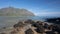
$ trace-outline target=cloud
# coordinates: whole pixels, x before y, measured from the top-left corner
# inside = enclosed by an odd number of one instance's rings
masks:
[[[42,16],[59,16],[60,14],[60,12],[38,12],[40,13],[36,13],[35,15]]]

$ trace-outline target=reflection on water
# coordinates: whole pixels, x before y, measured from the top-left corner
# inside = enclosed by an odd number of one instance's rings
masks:
[[[44,21],[44,19],[45,18],[36,16],[32,17],[33,16],[25,17],[12,17],[4,16],[0,16],[0,27],[6,27],[4,26],[8,27],[13,25],[19,21],[20,20],[30,19],[35,20],[39,20]]]

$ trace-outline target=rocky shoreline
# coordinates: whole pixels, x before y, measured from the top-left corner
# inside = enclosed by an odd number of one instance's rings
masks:
[[[5,28],[1,30],[0,29],[0,34],[59,34],[60,32],[60,30],[58,26],[53,24],[48,23],[48,22],[36,21],[29,19],[28,20],[20,21],[14,25],[12,26],[14,27]]]

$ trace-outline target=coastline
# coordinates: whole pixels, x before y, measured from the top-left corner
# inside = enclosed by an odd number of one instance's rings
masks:
[[[36,20],[31,20],[32,21],[32,23],[29,23],[31,21],[27,20],[28,22],[26,22],[22,29],[23,29],[23,31],[26,29],[27,30],[26,27],[28,26],[29,27],[28,30],[29,28],[33,28],[33,31],[35,31],[36,34],[36,31],[34,29],[36,28],[30,25],[30,26],[28,24],[33,24],[33,22],[39,22],[39,23],[43,23],[44,25],[45,23],[49,25],[53,25],[47,22],[39,21],[37,20],[37,21]],[[6,33],[7,32],[8,34],[13,31],[15,28],[14,27],[7,27],[7,28],[3,29],[2,33],[3,32]],[[50,31],[50,30],[46,30],[46,31]],[[25,21],[23,21],[23,24],[26,20]],[[21,28],[20,26],[19,27]],[[19,22],[18,23],[19,23]],[[21,24],[22,25],[22,24]],[[14,25],[13,26],[14,26]],[[27,25],[27,26],[26,25]],[[26,27],[25,27],[26,26]],[[6,29],[6,30],[5,29]],[[5,30],[5,31],[4,31]],[[0,33],[1,33],[1,32]]]

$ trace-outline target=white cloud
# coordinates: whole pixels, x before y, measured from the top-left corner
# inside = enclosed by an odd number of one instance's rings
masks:
[[[42,16],[56,16],[60,15],[60,12],[38,12],[40,13],[35,13],[35,15]]]

